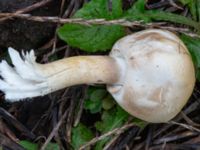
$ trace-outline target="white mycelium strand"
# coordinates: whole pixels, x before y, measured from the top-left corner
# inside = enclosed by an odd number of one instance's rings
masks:
[[[1,80],[0,78],[0,90],[4,92],[5,94],[5,98],[9,100],[14,101],[21,99],[23,99],[29,97],[33,97],[46,94],[45,92],[48,87],[46,80],[42,75],[37,73],[34,66],[36,65],[34,52],[33,50],[25,54],[23,51],[22,56],[24,58],[21,58],[20,54],[15,50],[13,48],[9,48],[9,54],[11,59],[14,66],[14,68],[8,65],[8,63],[4,60],[0,62],[0,74],[2,78]]]

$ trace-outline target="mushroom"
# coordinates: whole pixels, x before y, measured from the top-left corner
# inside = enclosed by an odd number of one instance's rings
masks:
[[[11,48],[9,48],[9,54],[15,68],[9,66],[5,60],[0,63],[0,75],[3,77],[0,80],[0,88],[5,94],[5,98],[11,101],[39,96],[41,96],[73,85],[84,84],[107,84],[107,89],[121,107],[132,115],[146,121],[155,123],[166,122],[176,116],[186,103],[190,96],[193,90],[195,82],[195,73],[193,63],[190,55],[186,47],[180,39],[174,34],[168,31],[155,29],[149,29],[126,36],[119,40],[115,43],[109,56],[79,56],[62,59],[51,63],[43,64],[36,63],[36,58],[32,49],[29,53],[22,52],[22,58],[18,52]]]

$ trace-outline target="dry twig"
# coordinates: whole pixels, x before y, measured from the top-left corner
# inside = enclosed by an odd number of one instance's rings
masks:
[[[32,5],[22,9],[20,9],[13,13],[14,14],[19,15],[20,14],[29,12],[41,7],[52,1],[53,0],[44,0],[39,2],[38,2]],[[10,15],[12,16],[6,16],[0,19],[0,21],[4,21],[8,19],[10,19],[14,16]]]
[[[174,125],[178,125],[191,131],[195,131],[199,133],[200,133],[200,129],[197,128],[190,125],[185,124],[183,123],[179,123],[174,121],[170,121],[169,123]]]
[[[129,21],[125,19],[110,20],[100,19],[91,19],[87,20],[80,18],[64,18],[49,16],[33,16],[30,14],[25,14],[7,13],[0,13],[0,18],[4,17],[19,18],[33,21],[42,22],[46,22],[64,24],[70,23],[79,24],[87,26],[96,25],[120,25],[126,27],[132,27],[151,28],[157,28],[171,30],[169,31],[174,31],[186,34],[193,37],[200,37],[199,35],[190,31],[190,29],[186,28],[176,27],[172,26],[168,26],[167,27],[166,22],[161,22],[145,23],[142,21]],[[0,20],[1,22],[1,18]]]
[[[65,111],[65,112],[55,127],[52,131],[47,139],[43,145],[42,144],[41,150],[44,150],[48,144],[54,136],[58,131],[59,128],[63,122],[67,115],[68,111]]]
[[[17,120],[9,113],[4,109],[2,108],[0,108],[0,116],[8,122],[10,123],[23,134],[28,137],[32,139],[36,138],[35,137],[35,135],[31,132],[21,123]]]

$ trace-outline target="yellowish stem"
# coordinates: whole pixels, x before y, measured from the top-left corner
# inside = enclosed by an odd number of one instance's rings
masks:
[[[72,57],[59,60],[51,63],[45,64],[38,64],[37,66],[37,70],[47,78],[49,88],[53,91],[54,91],[67,87],[80,84],[95,84],[93,83],[101,84],[105,84],[103,83],[110,84],[114,83],[118,80],[119,76],[119,69],[115,60],[112,58],[108,56],[75,56],[77,57]]]

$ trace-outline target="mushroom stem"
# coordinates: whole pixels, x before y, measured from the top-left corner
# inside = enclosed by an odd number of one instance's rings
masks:
[[[105,84],[103,83],[110,84],[115,83],[118,79],[120,75],[117,61],[111,57],[107,56],[79,56],[62,59],[51,63],[43,64],[36,63],[35,59],[34,50],[26,54],[22,52],[22,58],[16,50],[9,48],[9,54],[11,58],[14,68],[9,66],[5,60],[0,63],[0,74],[3,79],[0,79],[0,88],[5,94],[6,99],[13,100],[24,99],[24,98],[40,96],[71,86],[81,84],[91,84],[98,83]]]
[[[41,74],[43,73],[47,75],[48,83],[49,85],[52,89],[51,90],[55,91],[63,88],[75,85],[84,84],[93,84],[97,83],[106,84],[110,84],[114,83],[118,80],[119,74],[118,67],[116,61],[112,58],[108,56],[75,56],[77,57],[72,57],[59,60],[48,64],[40,65]]]

